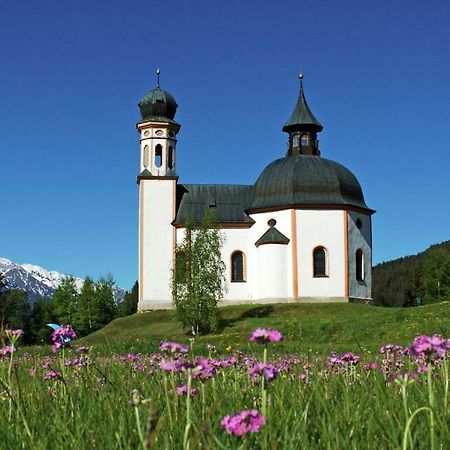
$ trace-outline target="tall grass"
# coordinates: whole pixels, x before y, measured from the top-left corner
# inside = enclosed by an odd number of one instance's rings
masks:
[[[262,379],[251,381],[248,371],[256,362],[262,362],[262,354],[241,353],[237,350],[214,353],[214,347],[202,362],[207,369],[199,369],[199,362],[191,352],[188,356],[149,354],[101,355],[79,354],[67,348],[64,355],[32,355],[15,352],[12,359],[4,358],[0,363],[0,447],[7,449],[171,449],[387,449],[396,448],[413,449],[450,448],[449,361],[445,358],[427,367],[397,350],[387,350],[375,357],[367,352],[360,362],[356,356],[335,355],[327,359],[313,352],[281,356],[275,344],[268,348],[267,362],[277,366],[277,379],[262,385]],[[248,409],[264,410],[266,423],[259,432],[238,436],[227,434],[220,424],[223,417]],[[177,371],[162,370],[160,366],[162,360],[168,363],[184,361],[184,368]],[[186,391],[197,390],[193,397],[178,394],[176,388],[186,384]],[[258,348],[253,343],[249,350]]]

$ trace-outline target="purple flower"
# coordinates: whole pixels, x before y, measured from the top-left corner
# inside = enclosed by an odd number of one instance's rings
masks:
[[[187,385],[183,385],[176,387],[176,391],[178,395],[187,395]],[[197,394],[197,390],[194,386],[194,388],[191,388],[190,395],[191,398]]]
[[[448,349],[448,340],[444,339],[439,335],[435,335],[431,336],[422,335],[415,338],[413,342],[410,347],[410,354],[418,358],[425,358],[429,359],[440,358],[444,357]]]
[[[253,409],[254,410],[246,410],[239,413],[233,416],[228,415],[223,418],[220,425],[224,428],[227,433],[237,436],[242,436],[248,433],[254,433],[259,431],[261,427],[265,424],[265,419],[257,410]]]
[[[53,343],[52,347],[52,351],[55,352],[64,345],[69,345],[72,340],[78,338],[74,330],[70,325],[66,326],[63,325],[59,328],[53,331],[51,337]]]
[[[165,352],[173,354],[176,353],[184,353],[182,354],[188,353],[188,347],[185,345],[179,343],[166,341],[160,343],[159,349],[161,352]]]
[[[46,373],[44,376],[44,380],[60,379],[61,378],[61,374],[57,371],[53,370],[51,370],[47,372]]]
[[[349,367],[354,366],[359,363],[361,358],[357,355],[350,352],[346,352],[339,355],[333,352],[327,357],[327,366],[331,368],[332,367],[338,367],[345,368]]]
[[[274,365],[270,364],[257,363],[248,370],[249,376],[252,381],[258,381],[263,377],[265,382],[269,383],[274,380],[277,376],[279,371]]]
[[[6,330],[6,335],[10,338],[18,339],[20,337],[24,334],[24,331],[21,329],[15,329],[13,330]]]
[[[6,357],[10,355],[16,350],[14,346],[12,345],[8,345],[1,349],[0,350],[0,356],[2,356]]]
[[[192,371],[193,378],[197,378],[204,379],[212,378],[215,372],[214,367],[207,359],[203,358],[197,358],[195,362],[195,366]]]
[[[256,342],[259,344],[265,344],[270,343],[279,342],[283,340],[283,335],[278,330],[272,329],[256,328],[250,337],[250,341]]]

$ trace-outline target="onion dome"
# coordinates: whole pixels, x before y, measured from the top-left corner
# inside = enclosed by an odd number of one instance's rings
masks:
[[[299,207],[333,207],[352,206],[372,212],[365,203],[363,194],[360,184],[352,172],[339,163],[323,158],[310,155],[297,155],[278,159],[267,166],[263,171],[253,187],[253,200],[247,209],[249,213],[267,209],[275,210]]]
[[[141,113],[142,121],[174,122],[174,119],[176,112],[178,106],[174,97],[168,92],[160,89],[159,82],[159,76],[160,72],[158,68],[157,73],[157,87],[144,95],[144,96],[138,105]]]

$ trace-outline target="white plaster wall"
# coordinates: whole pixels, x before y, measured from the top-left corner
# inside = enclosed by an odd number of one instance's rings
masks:
[[[140,212],[141,216],[140,221],[141,228],[140,233],[140,269],[139,278],[141,297],[139,301],[139,309],[150,309],[152,305],[171,304],[171,278],[174,246],[172,221],[174,212],[174,205],[173,201],[175,180],[141,180],[140,184],[141,196]]]
[[[287,270],[288,260],[288,252],[287,245],[281,244],[266,244],[258,247],[257,251],[258,265],[258,285],[256,293],[258,299],[277,299],[275,298],[286,299],[288,296]]]
[[[145,169],[144,162],[144,150],[145,146],[149,146],[149,162],[147,169],[155,176],[165,176],[168,166],[168,150],[171,145],[174,149],[174,166],[175,168],[176,141],[175,137],[173,138],[168,137],[168,131],[167,124],[161,124],[161,126],[154,128],[145,128],[141,129],[141,136],[140,145],[141,149],[140,158],[140,169],[141,173]],[[155,148],[159,143],[162,147],[162,163],[160,167],[157,167],[155,163]],[[159,136],[155,133],[160,133]],[[148,132],[147,136],[144,135]]]
[[[297,231],[298,253],[298,280],[300,297],[345,297],[345,267],[346,263],[345,256],[344,211],[340,210],[297,210]],[[313,249],[318,246],[323,246],[327,251],[328,277],[318,278],[313,278]]]
[[[224,300],[240,300],[251,299],[253,295],[253,290],[255,274],[254,262],[250,248],[248,236],[249,236],[249,228],[241,228],[235,229],[229,228],[227,229],[221,229],[225,238],[225,242],[222,248],[222,259],[226,266],[226,275],[228,291],[224,295]],[[244,276],[245,282],[231,282],[231,254],[237,250],[244,252]]]
[[[256,222],[249,230],[249,245],[252,262],[252,270],[255,275],[253,289],[255,299],[259,299],[270,298],[268,293],[264,293],[265,289],[261,288],[259,283],[262,279],[262,275],[256,275],[267,271],[269,267],[258,267],[263,262],[259,258],[259,250],[268,246],[264,245],[257,248],[254,243],[269,229],[268,221],[274,218],[276,222],[275,228],[288,238],[290,241],[288,245],[277,245],[277,247],[282,247],[284,253],[285,275],[284,280],[285,284],[284,297],[293,297],[292,257],[291,215],[291,210],[283,210],[266,213],[251,214],[251,218]],[[278,258],[281,258],[281,249],[280,254],[276,254]],[[279,295],[275,297],[281,297],[281,290]]]
[[[349,249],[348,253],[349,259],[349,293],[350,297],[369,299],[371,298],[372,253],[371,246],[372,245],[371,216],[353,211],[349,211],[348,224],[348,245]],[[364,278],[361,282],[356,279],[356,250],[362,249],[364,256]],[[362,225],[360,229],[356,226],[357,219],[361,220]]]

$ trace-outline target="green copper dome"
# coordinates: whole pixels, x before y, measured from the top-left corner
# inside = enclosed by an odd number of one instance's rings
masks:
[[[178,106],[174,97],[169,92],[162,90],[158,87],[157,88],[149,92],[144,96],[139,104],[141,115],[143,121],[167,121],[172,122],[175,116],[176,112]]]
[[[311,111],[308,105],[304,94],[303,85],[302,81],[303,75],[300,75],[300,89],[298,98],[297,103],[291,116],[285,124],[282,130],[285,132],[291,132],[297,130],[307,130],[311,131],[318,132],[322,131],[323,127],[320,123],[315,117]]]
[[[346,168],[337,162],[311,155],[299,155],[291,157],[287,157],[275,160],[264,169],[253,188],[253,199],[246,211],[253,212],[263,209],[284,209],[292,207],[337,206],[352,206],[371,211],[365,203],[361,187],[355,176]]]

